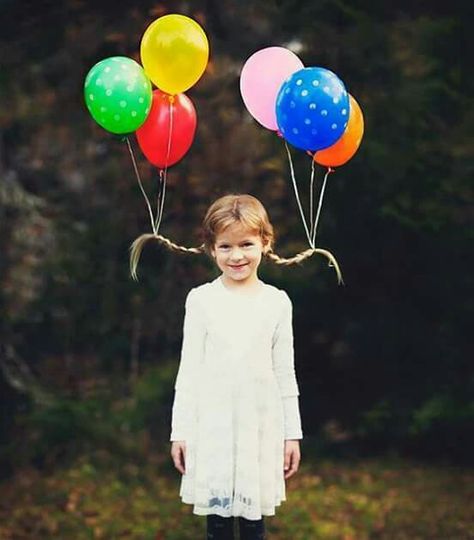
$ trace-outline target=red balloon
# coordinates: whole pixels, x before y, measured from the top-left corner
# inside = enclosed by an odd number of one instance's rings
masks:
[[[138,143],[143,153],[150,162],[160,168],[173,165],[181,159],[187,153],[194,139],[197,121],[195,108],[189,97],[182,93],[171,96],[157,89],[153,91],[151,110],[147,118],[140,128],[136,130]]]

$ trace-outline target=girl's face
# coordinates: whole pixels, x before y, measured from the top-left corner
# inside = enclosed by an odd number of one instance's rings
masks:
[[[262,255],[264,248],[260,235],[254,233],[243,227],[240,223],[236,223],[227,227],[224,231],[217,235],[212,254],[226,279],[242,283],[251,283],[257,279],[257,269],[261,261]]]

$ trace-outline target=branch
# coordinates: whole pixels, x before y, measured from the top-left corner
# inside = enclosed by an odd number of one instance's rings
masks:
[[[1,347],[0,360],[0,369],[6,381],[9,385],[20,393],[28,395],[37,404],[44,406],[50,405],[54,400],[52,396],[43,388],[25,361],[20,358],[11,344],[7,344]]]

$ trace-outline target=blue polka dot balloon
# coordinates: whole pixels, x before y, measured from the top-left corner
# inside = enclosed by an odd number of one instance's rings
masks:
[[[314,151],[329,147],[335,143],[342,135],[346,128],[349,117],[349,96],[343,83],[333,72],[324,68],[316,67],[308,67],[295,72],[282,85],[277,96],[276,109],[277,125],[282,136],[291,144],[299,149]]]

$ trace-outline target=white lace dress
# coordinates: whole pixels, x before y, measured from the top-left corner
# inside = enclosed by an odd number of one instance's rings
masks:
[[[186,299],[181,360],[176,380],[170,440],[186,440],[185,474],[181,477],[180,496],[183,503],[194,504],[193,513],[199,515],[216,514],[225,517],[240,516],[257,521],[264,515],[275,515],[275,507],[286,500],[284,473],[284,440],[303,438],[298,403],[299,390],[294,367],[292,316],[292,303],[286,292],[261,281],[261,289],[252,297],[226,287],[220,276],[213,281],[191,289]]]

